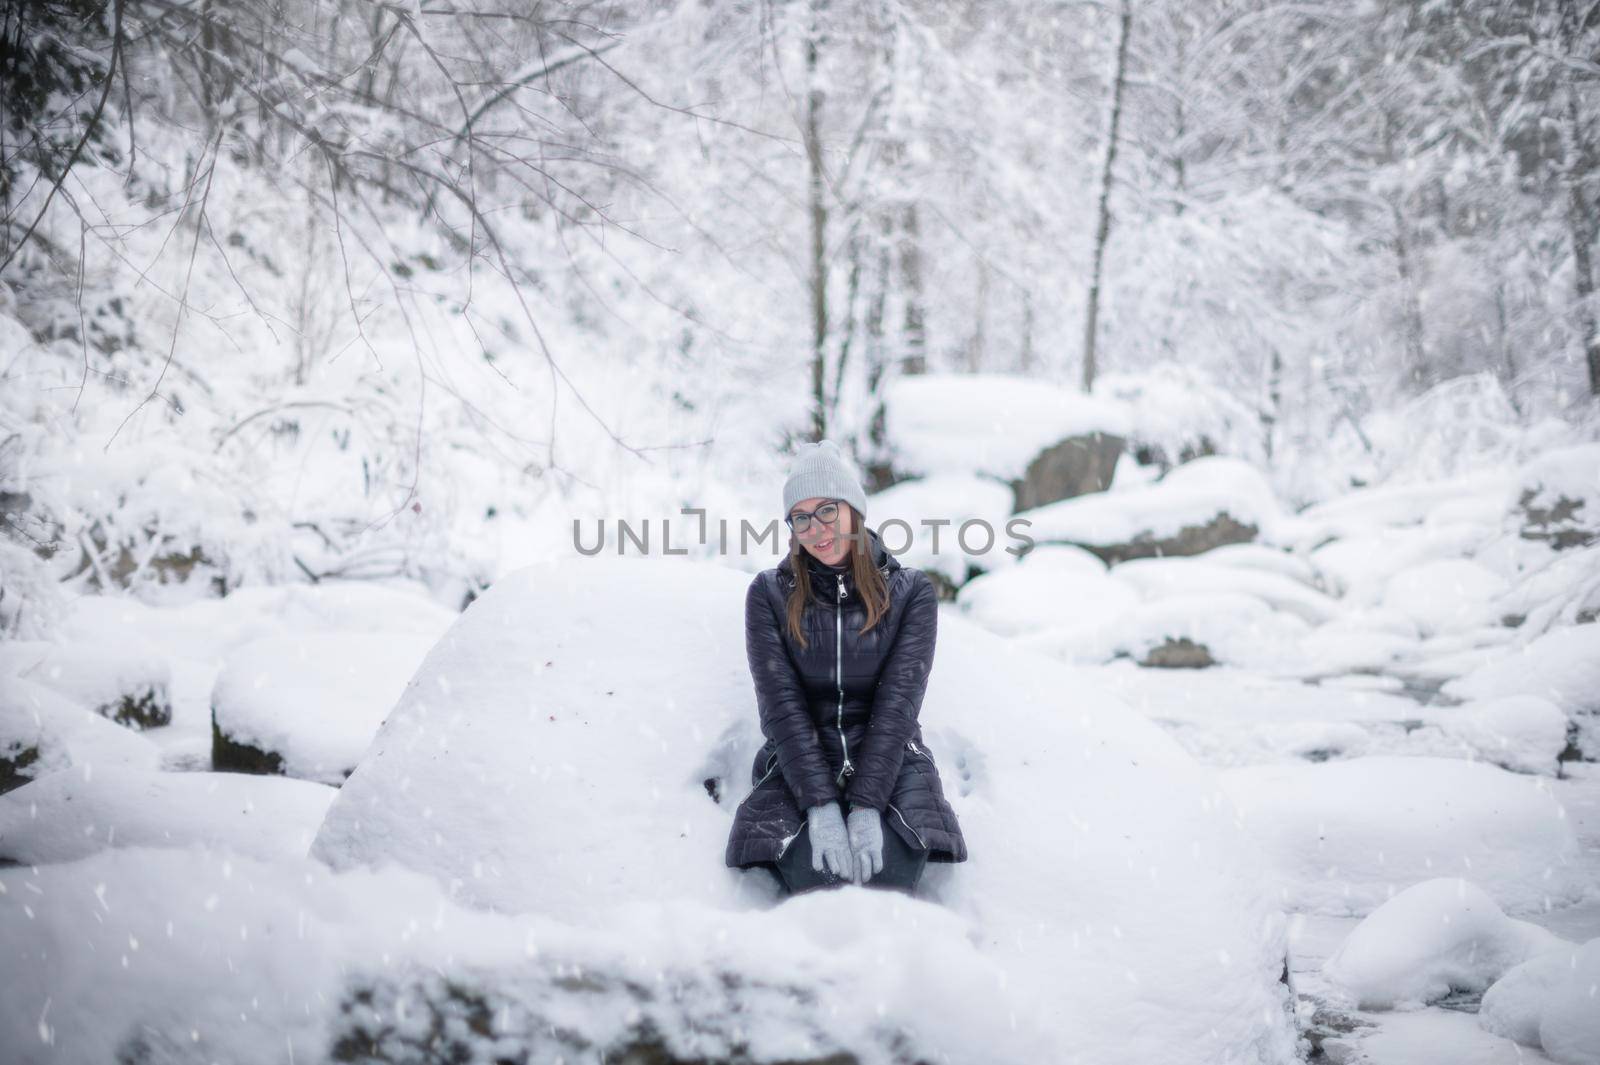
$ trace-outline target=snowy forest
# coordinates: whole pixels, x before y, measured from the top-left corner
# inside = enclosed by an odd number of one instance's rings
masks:
[[[789,1062],[1600,1063],[1600,0],[0,0],[0,1058],[3,1062]],[[965,849],[932,855],[915,893],[859,885],[797,894],[723,850],[760,793],[796,806],[797,763],[778,757],[750,612],[766,570],[825,564],[789,518],[799,456],[824,439],[840,446],[865,520],[905,574],[857,553],[851,578],[937,591],[937,648],[888,771],[922,790]],[[797,675],[843,745],[848,638],[840,631],[831,678]],[[788,844],[826,838],[816,818],[765,825]],[[901,678],[908,639],[879,652]]]

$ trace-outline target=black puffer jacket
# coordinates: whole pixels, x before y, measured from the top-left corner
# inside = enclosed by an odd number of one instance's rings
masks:
[[[768,741],[757,753],[752,769],[752,792],[737,809],[726,848],[725,863],[733,868],[778,860],[806,822],[806,809],[839,798],[843,812],[862,804],[883,811],[887,822],[913,848],[929,847],[929,861],[964,862],[968,853],[954,812],[946,800],[934,758],[923,739],[918,718],[934,657],[937,627],[937,594],[930,578],[920,570],[901,566],[869,527],[871,550],[889,590],[889,609],[864,636],[865,611],[846,565],[836,570],[803,552],[811,577],[812,599],[801,616],[808,646],[800,649],[787,630],[785,606],[794,581],[790,558],[756,576],[748,588],[745,611],[746,642],[761,728]]]

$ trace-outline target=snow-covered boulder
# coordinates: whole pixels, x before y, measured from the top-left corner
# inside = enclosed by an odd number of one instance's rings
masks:
[[[1021,511],[1066,499],[1106,490],[1111,484],[1126,444],[1124,438],[1115,434],[1095,431],[1086,434],[1070,436],[1044,449],[1029,463],[1020,479],[1015,482],[1014,510]]]
[[[1600,759],[1600,624],[1593,623],[1553,629],[1524,646],[1507,648],[1476,669],[1442,685],[1443,693],[1464,700],[1531,694],[1550,700],[1576,724],[1578,747],[1586,759]]]
[[[1310,551],[1309,560],[1322,576],[1330,593],[1339,596],[1349,608],[1381,606],[1390,581],[1403,570],[1436,560],[1452,560],[1471,556],[1493,534],[1481,523],[1459,522],[1448,525],[1366,529],[1320,545]]]
[[[171,721],[170,672],[167,663],[158,657],[114,643],[62,643],[51,641],[12,641],[0,645],[0,683],[9,683],[9,678],[17,677],[53,688],[77,705],[88,708],[109,720],[136,730],[166,725]]]
[[[1409,528],[1414,531],[1446,528],[1469,524],[1490,529],[1505,511],[1504,497],[1511,480],[1508,471],[1490,467],[1453,476],[1387,483],[1353,489],[1304,508],[1297,516],[1304,524],[1306,539],[1311,545],[1363,536],[1380,531]]]
[[[1027,542],[1009,531],[1006,524],[1012,511],[1012,490],[995,480],[968,474],[939,474],[902,481],[868,498],[868,525],[879,532],[886,546],[903,565],[927,571],[948,592],[962,587],[975,570],[1006,570],[1015,564],[1017,556],[1006,549],[1021,551]]]
[[[263,858],[304,856],[335,792],[326,785],[232,773],[182,772],[87,766],[49,775],[0,797],[0,860],[29,864],[70,861],[109,847],[222,847]]]
[[[1511,968],[1560,946],[1565,942],[1539,925],[1508,917],[1488,894],[1463,876],[1437,877],[1411,885],[1378,907],[1351,930],[1323,966],[1323,975],[1348,998],[1347,1004],[1358,1009],[1418,1008],[1456,991],[1482,992]]]
[[[436,636],[447,628],[458,614],[434,601],[416,582],[390,581],[325,580],[314,584],[245,586],[220,599],[190,604],[185,612],[210,624],[213,620],[228,631],[230,644],[236,645],[261,636],[303,631],[370,631],[374,629]]]
[[[1036,377],[994,373],[970,374],[939,373],[897,377],[884,388],[886,428],[895,471],[900,477],[940,474],[981,475],[1009,485],[1022,479],[1029,464],[1046,449],[1070,437],[1088,437],[1096,433],[1126,436],[1132,427],[1129,409],[1121,400],[1085,395],[1080,390],[1047,384]]]
[[[1110,563],[1139,558],[1194,555],[1225,544],[1251,541],[1261,534],[1272,540],[1280,533],[1279,525],[1286,520],[1263,475],[1248,463],[1231,457],[1205,455],[1175,468],[1153,484],[1119,492],[1105,492],[1069,499],[1024,511],[1016,516],[1029,522],[1027,532],[1036,542],[1078,544]]]
[[[1249,463],[1223,456],[1206,456],[1181,465],[1150,485],[1117,493],[1098,493],[1039,507],[1017,515],[1030,521],[1029,535],[1047,544],[1079,544],[1110,562],[1173,555],[1197,555],[1214,547],[1252,540],[1283,518],[1267,481]]]
[[[14,676],[0,682],[0,794],[75,765],[83,769],[125,767],[140,769],[155,769],[160,761],[160,751],[147,737],[79,707],[55,690]]]
[[[9,981],[0,1000],[0,1045],[6,1065],[58,1065],[63,1062],[233,1062],[243,1065],[338,1061],[856,1061],[878,1065],[907,1061],[1041,1062],[1057,1055],[1059,1032],[1046,1005],[1029,999],[974,942],[964,919],[935,905],[909,904],[893,892],[815,892],[774,910],[722,911],[688,899],[662,899],[614,910],[605,926],[577,928],[542,914],[503,915],[459,907],[435,879],[395,864],[336,872],[311,859],[279,856],[269,860],[229,848],[128,846],[36,868],[0,866],[0,956],[24,963],[29,979]]]
[[[1559,761],[1568,744],[1568,718],[1554,703],[1538,695],[1525,694],[1470,701],[1459,705],[1429,706],[1419,708],[1418,716],[1461,744],[1471,755],[1516,772],[1552,775],[1558,772]]]
[[[1289,1061],[1295,1036],[1285,982],[1286,919],[1262,888],[1265,866],[1209,772],[1142,716],[1054,662],[1011,646],[947,608],[921,721],[972,849],[967,863],[930,865],[915,900],[849,884],[821,902],[802,897],[773,906],[776,887],[764,871],[727,869],[722,857],[734,807],[748,792],[749,759],[761,742],[744,652],[743,609],[749,573],[684,559],[600,558],[531,567],[506,575],[469,607],[433,649],[330,808],[311,853],[340,870],[394,863],[430,874],[460,903],[504,913],[533,913],[601,931],[644,911],[691,930],[727,914],[767,912],[763,969],[804,974],[807,957],[784,946],[808,928],[834,944],[834,972],[867,967],[877,989],[920,984],[932,958],[969,958],[1004,982],[1012,1012],[972,1009],[961,1017],[968,1039],[994,1061],[1030,1061],[1012,1025],[1012,1014],[1097,1062],[1223,1058]],[[919,950],[877,951],[868,932],[889,908],[922,926]],[[686,934],[675,941],[677,965],[699,969],[724,952],[721,937]],[[746,1025],[783,1005],[743,1002]],[[834,1009],[834,990],[806,980],[821,1009]],[[903,1008],[898,995],[882,996],[886,1012]]]
[[[1586,624],[1600,620],[1600,544],[1557,552],[1541,549],[1537,563],[1521,565],[1514,577],[1514,584],[1493,604],[1492,613],[1502,624],[1516,625],[1518,640],[1531,641],[1556,626]]]
[[[1223,545],[1206,552],[1205,562],[1271,572],[1325,592],[1322,575],[1310,561],[1308,552],[1300,553],[1285,548],[1250,542]]]
[[[65,640],[97,646],[131,644],[150,657],[224,658],[230,650],[261,637],[324,632],[400,632],[435,639],[453,622],[458,613],[437,603],[415,582],[393,579],[387,582],[327,579],[315,584],[246,585],[221,598],[205,598],[157,607],[126,596],[90,595],[75,599],[61,629]]]
[[[1259,414],[1238,393],[1190,363],[1173,360],[1160,360],[1134,371],[1101,372],[1093,384],[1094,395],[1121,403],[1130,412],[1130,446],[1141,461],[1163,470],[1208,454],[1224,454],[1259,459],[1261,442]]]
[[[1220,594],[1245,594],[1261,600],[1274,609],[1294,616],[1311,625],[1320,625],[1337,617],[1343,609],[1337,600],[1291,577],[1262,568],[1214,564],[1207,557],[1196,558],[1139,558],[1111,567],[1111,576],[1138,589],[1144,599],[1153,600],[1173,595]]]
[[[1600,986],[1600,937],[1578,946],[1563,943],[1512,968],[1484,993],[1477,1016],[1482,1029],[1544,1052],[1547,1057],[1564,1065],[1600,1065],[1600,1010],[1595,1007],[1596,988]]]
[[[1600,542],[1600,442],[1550,450],[1536,457],[1517,471],[1514,490],[1514,512],[1520,525],[1520,534],[1524,539],[1541,541],[1558,550]]]
[[[213,764],[215,769],[273,773],[338,785],[351,773],[434,641],[430,636],[400,632],[368,634],[339,632],[259,638],[230,653],[212,688]]]
[[[1224,663],[1270,673],[1285,669],[1299,658],[1297,641],[1310,627],[1296,616],[1274,610],[1259,598],[1239,593],[1221,592],[1205,594],[1178,594],[1141,604],[1112,623],[1111,638],[1117,654],[1124,654],[1149,667],[1198,668]]]
[[[1097,628],[1138,603],[1139,595],[1133,587],[1108,577],[1106,565],[1090,553],[1074,547],[1054,545],[1033,549],[1015,566],[977,576],[959,591],[955,605],[969,619],[1000,636],[1018,636],[1054,626],[1075,625]]]
[[[1126,658],[1088,672],[1095,682],[1113,688],[1124,701],[1158,724],[1204,764],[1233,767],[1298,759],[1317,761],[1390,751],[1407,745],[1416,721],[1417,703],[1400,693],[1397,678],[1346,676],[1308,683],[1293,674],[1271,678],[1225,664],[1175,675],[1171,671],[1141,668]],[[1460,744],[1437,735],[1438,748],[1406,753],[1459,754]]]
[[[1018,644],[1070,663],[1096,663],[1124,656],[1151,668],[1206,668],[1221,664],[1257,668],[1270,673],[1292,670],[1303,659],[1296,642],[1310,627],[1294,616],[1275,611],[1257,597],[1233,592],[1170,595],[1147,602],[1138,601],[1125,582],[1110,579],[1105,582],[1132,601],[1103,617],[1081,610],[1076,620],[1044,627],[1017,637]]]
[[[1571,822],[1541,779],[1458,758],[1384,755],[1318,763],[1267,764],[1222,770],[1220,782],[1242,809],[1246,827],[1264,845],[1277,872],[1282,901],[1296,910],[1336,915],[1365,915],[1414,882],[1441,876],[1466,876],[1482,887],[1500,907],[1513,915],[1541,911],[1548,905],[1579,901],[1596,889],[1583,867],[1579,842]]]
[[[1357,670],[1374,671],[1386,669],[1417,650],[1421,639],[1413,619],[1391,608],[1379,606],[1353,609],[1314,628],[1300,640],[1301,648],[1307,660],[1318,664],[1321,673],[1331,676],[1346,675]]]
[[[1495,572],[1471,560],[1458,558],[1433,560],[1402,570],[1389,579],[1383,598],[1384,603],[1416,621],[1420,633],[1426,636],[1496,621],[1493,602],[1510,589],[1507,582]]]

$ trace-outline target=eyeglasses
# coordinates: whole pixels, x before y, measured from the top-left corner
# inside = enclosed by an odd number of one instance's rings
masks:
[[[839,501],[831,500],[819,506],[814,512],[797,511],[786,516],[785,520],[796,535],[803,535],[809,531],[813,518],[825,524],[832,524],[838,517]]]

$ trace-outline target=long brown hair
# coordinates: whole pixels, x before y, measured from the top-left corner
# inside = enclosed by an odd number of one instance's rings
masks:
[[[840,505],[850,512],[854,535],[848,537],[849,551],[847,556],[854,586],[866,610],[866,621],[858,633],[864,633],[873,627],[889,609],[887,583],[872,558],[871,541],[862,516],[851,504],[841,501]],[[807,644],[800,622],[806,605],[810,600],[810,572],[806,563],[807,551],[798,538],[790,533],[789,558],[795,582],[786,602],[786,620],[791,637],[804,649]]]

